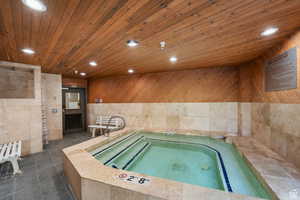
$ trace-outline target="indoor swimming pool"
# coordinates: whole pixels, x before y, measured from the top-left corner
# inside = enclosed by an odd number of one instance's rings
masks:
[[[230,192],[258,197],[262,198],[271,199],[271,196],[263,185],[257,178],[245,161],[232,144],[229,144],[221,140],[203,136],[198,136],[164,133],[139,132],[127,135],[110,142],[90,152],[96,159],[105,165],[118,169],[135,172],[152,176],[215,189]]]

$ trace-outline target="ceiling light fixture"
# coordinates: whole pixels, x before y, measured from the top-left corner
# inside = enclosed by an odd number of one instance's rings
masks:
[[[131,47],[135,47],[139,45],[139,42],[135,40],[128,40],[127,43],[128,46]]]
[[[90,64],[88,65],[93,66],[97,66],[97,63],[94,61],[92,61],[88,63]]]
[[[161,51],[162,49],[163,51],[166,46],[166,42],[165,41],[161,41],[160,43]]]
[[[77,74],[78,74],[78,70],[75,70],[74,73]]]
[[[23,4],[24,4],[29,7],[37,11],[42,12],[46,11],[47,9],[47,7],[39,0],[22,0]]]
[[[22,52],[27,54],[31,54],[29,55],[35,54],[35,51],[31,50],[33,49],[28,48],[24,48],[23,50],[22,48]]]
[[[81,72],[80,75],[82,76],[86,76],[86,73],[85,72]]]
[[[272,27],[268,28],[261,33],[262,36],[269,36],[275,34],[279,29],[276,27]]]
[[[129,73],[131,74],[135,72],[134,71],[133,69],[129,69],[128,72]]]
[[[177,57],[173,56],[169,59],[172,63],[178,62],[177,61]]]

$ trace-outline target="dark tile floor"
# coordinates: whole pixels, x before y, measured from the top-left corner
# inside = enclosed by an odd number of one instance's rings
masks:
[[[50,142],[50,144],[46,145],[43,152],[24,157],[19,163],[21,169],[23,173],[21,175],[17,175],[10,178],[0,178],[0,200],[74,200],[73,196],[67,184],[67,182],[63,174],[63,164],[62,149],[68,146],[79,143],[88,139],[89,139],[89,134],[85,133],[73,133],[65,136],[63,140]]]

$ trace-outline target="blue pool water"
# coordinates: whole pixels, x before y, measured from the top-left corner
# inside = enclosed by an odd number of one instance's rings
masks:
[[[91,152],[96,159],[108,166],[125,170],[182,182],[246,195],[269,199],[271,199],[271,196],[259,181],[233,145],[224,142],[224,141],[201,136],[191,136],[175,134],[151,133],[140,132],[142,133],[135,133],[122,137]]]

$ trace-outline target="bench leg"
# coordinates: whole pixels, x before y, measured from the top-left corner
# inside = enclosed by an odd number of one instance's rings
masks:
[[[96,133],[96,128],[92,128],[92,137],[95,137]]]
[[[15,159],[11,159],[10,161],[13,167],[14,172],[14,176],[16,174],[22,173],[19,167],[19,165],[16,157]]]
[[[104,136],[108,137],[109,135],[109,129],[103,129],[104,135]]]

